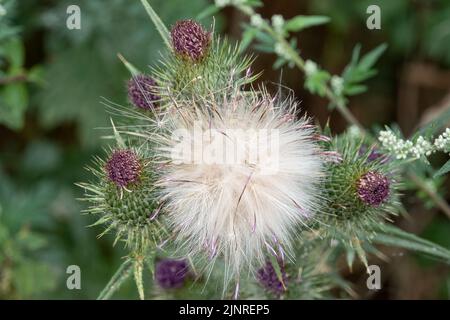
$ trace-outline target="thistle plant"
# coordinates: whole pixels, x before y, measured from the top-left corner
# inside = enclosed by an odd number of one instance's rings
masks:
[[[93,183],[81,184],[91,205],[87,212],[101,216],[94,225],[106,224],[105,232],[116,232],[116,242],[123,241],[130,253],[99,298],[108,298],[131,273],[132,265],[140,298],[145,298],[144,292],[174,294],[182,291],[188,278],[205,287],[220,283],[220,298],[321,298],[331,296],[331,289],[340,289],[348,295],[354,295],[349,285],[340,276],[335,267],[339,256],[344,252],[351,268],[356,254],[366,266],[378,243],[401,246],[430,254],[450,263],[450,251],[395,228],[388,220],[403,211],[401,201],[402,175],[410,169],[403,155],[427,156],[438,149],[448,151],[448,131],[431,143],[420,137],[410,143],[397,139],[392,133],[380,133],[380,146],[370,132],[363,128],[346,107],[349,96],[365,90],[361,82],[374,74],[372,67],[384,49],[384,45],[360,59],[358,48],[350,64],[341,76],[331,75],[311,60],[304,61],[296,52],[296,44],[287,40],[289,32],[327,22],[325,17],[297,17],[288,21],[278,15],[268,21],[253,11],[257,1],[219,1],[216,6],[234,5],[251,18],[242,44],[234,45],[216,35],[212,26],[209,30],[194,20],[179,21],[169,31],[148,3],[141,0],[166,45],[161,59],[146,76],[122,57],[132,76],[128,86],[129,100],[136,107],[153,111],[145,116],[129,111],[130,106],[116,109],[120,126],[112,128],[114,145],[103,160],[97,157],[90,171],[97,177]],[[320,130],[308,116],[301,116],[294,98],[271,95],[263,84],[257,87],[251,83],[258,77],[251,72],[251,60],[241,52],[259,32],[279,57],[278,66],[286,63],[305,71],[305,87],[312,93],[329,98],[331,107],[337,108],[357,129],[334,137],[328,128]],[[153,285],[143,282],[144,265],[149,266]],[[256,133],[265,132],[264,140]]]
[[[121,241],[133,252],[137,254],[142,254],[155,248],[161,239],[164,229],[156,218],[162,209],[162,204],[157,202],[156,197],[157,189],[155,185],[155,173],[149,167],[149,160],[144,158],[141,151],[134,149],[124,149],[118,148],[109,151],[105,161],[99,157],[95,158],[93,166],[88,168],[98,180],[90,184],[80,184],[81,187],[89,191],[89,195],[85,198],[92,206],[85,211],[90,214],[101,215],[94,225],[105,225],[105,229],[100,236],[114,230],[116,234],[114,244]]]

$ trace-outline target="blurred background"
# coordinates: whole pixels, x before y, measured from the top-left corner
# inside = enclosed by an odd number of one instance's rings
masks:
[[[120,104],[127,104],[125,84],[130,75],[116,56],[121,53],[142,71],[157,61],[162,42],[139,1],[119,0],[0,0],[0,299],[49,298],[95,299],[117,268],[125,252],[118,246],[112,249],[110,237],[97,239],[98,227],[87,228],[94,220],[80,214],[83,204],[75,199],[82,193],[73,183],[91,179],[84,169],[94,154],[102,154],[104,126],[108,126],[109,117],[100,101],[102,96]],[[367,127],[380,126],[396,122],[406,136],[422,123],[434,118],[450,106],[450,0],[280,0],[274,1],[266,0],[258,13],[267,18],[280,13],[287,19],[297,15],[324,15],[332,18],[328,24],[306,30],[295,36],[303,57],[317,62],[332,73],[339,74],[348,63],[355,45],[359,42],[364,53],[383,43],[388,43],[388,48],[377,64],[378,74],[367,82],[368,91],[351,99],[349,105],[356,117]],[[385,249],[391,263],[377,261],[382,267],[383,290],[368,293],[365,287],[366,276],[362,267],[351,272],[342,266],[342,272],[354,285],[361,298],[372,299],[448,299],[450,295],[450,269],[443,264],[396,249]],[[326,100],[312,95],[303,89],[304,76],[295,68],[273,69],[276,55],[257,52],[250,46],[248,52],[258,54],[254,67],[255,71],[264,71],[260,81],[278,83],[291,87],[303,109],[323,124],[329,119],[334,132],[338,133],[345,129],[346,123],[335,110],[330,113]],[[426,195],[407,191],[404,202],[411,218],[395,221],[404,228],[450,249],[450,218],[433,207]],[[212,0],[150,0],[151,4],[169,27],[179,18],[195,18]],[[226,8],[215,16],[215,30],[237,40],[241,38],[245,17],[232,8]],[[66,286],[66,267],[73,264],[81,267],[82,290],[68,290]],[[76,3],[81,9],[81,30],[70,30],[66,27],[67,7]],[[381,7],[381,30],[366,29],[367,8],[372,3]],[[133,283],[129,282],[115,297],[120,298],[138,298]],[[444,178],[428,182],[441,190],[448,190],[449,182]],[[212,18],[202,20],[205,26],[211,25]]]

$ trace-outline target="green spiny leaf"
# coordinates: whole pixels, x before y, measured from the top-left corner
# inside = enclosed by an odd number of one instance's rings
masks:
[[[358,67],[359,68],[363,70],[368,70],[372,68],[379,58],[387,48],[387,44],[383,43],[363,56],[360,61]]]
[[[324,24],[329,22],[331,18],[324,16],[307,16],[299,15],[295,17],[286,22],[284,29],[287,31],[297,32],[310,27]]]
[[[170,49],[171,49],[171,47],[169,39],[169,32],[165,25],[164,24],[148,2],[147,0],[141,0],[141,1],[149,16],[151,20],[152,20],[161,36],[166,46]]]
[[[135,76],[142,73],[133,65],[128,61],[127,61],[119,52],[118,57],[122,62],[131,74],[133,76]]]
[[[269,258],[272,265],[279,281],[280,281],[283,286],[284,288],[285,286],[285,284],[284,284],[282,271],[278,261],[277,260],[273,255],[269,255]]]
[[[134,276],[139,295],[140,299],[143,300],[145,299],[144,293],[143,280],[143,264],[142,259],[136,258],[134,262]]]

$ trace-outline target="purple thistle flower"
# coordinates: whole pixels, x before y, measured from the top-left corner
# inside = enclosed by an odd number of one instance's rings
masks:
[[[112,153],[110,158],[107,162],[105,167],[108,176],[110,180],[120,187],[125,187],[129,184],[138,181],[141,170],[141,166],[137,155],[131,150],[117,150]]]
[[[128,82],[127,87],[128,91],[128,95],[129,101],[138,107],[147,110],[156,107],[156,102],[161,99],[156,93],[156,84],[155,80],[148,76],[140,74],[132,77]]]
[[[159,286],[165,289],[171,289],[180,288],[184,283],[188,275],[188,263],[184,260],[180,260],[164,259],[159,261],[156,265],[155,276],[157,282]]]
[[[196,62],[200,61],[206,54],[210,44],[211,38],[210,33],[204,30],[202,26],[198,22],[191,20],[182,20],[177,22],[171,31],[171,39],[174,50],[178,55]]]
[[[286,276],[284,265],[281,263],[279,263],[282,276],[283,282],[281,282],[277,275],[274,267],[271,262],[267,261],[265,266],[261,268],[257,271],[257,278],[262,286],[268,291],[278,296],[287,291],[285,286],[287,279],[287,274]]]
[[[377,172],[371,171],[361,176],[357,183],[357,190],[359,198],[365,203],[371,206],[377,206],[384,202],[388,198],[390,189],[390,183],[387,177]]]

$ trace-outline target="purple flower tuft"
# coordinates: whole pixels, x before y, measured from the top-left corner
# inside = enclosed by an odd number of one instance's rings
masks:
[[[129,150],[117,150],[112,153],[110,158],[106,164],[106,171],[110,180],[120,187],[125,187],[129,184],[138,181],[141,170],[141,166],[139,160],[137,156],[133,151]]]
[[[209,47],[211,38],[210,33],[204,30],[200,24],[192,20],[182,20],[177,22],[171,31],[171,38],[174,51],[181,56],[196,62],[200,61],[205,55]]]
[[[286,291],[285,284],[286,286],[287,276],[284,267],[282,263],[279,264],[283,280],[283,284],[279,279],[273,266],[271,262],[267,261],[265,266],[257,271],[257,278],[263,287],[268,291],[278,296]]]
[[[357,185],[357,189],[358,195],[363,202],[371,206],[377,206],[384,202],[388,198],[389,194],[390,187],[390,183],[387,177],[377,172],[368,172],[362,176],[358,181]]]
[[[156,264],[155,276],[156,280],[160,287],[165,289],[169,289],[180,288],[183,284],[188,275],[188,265],[185,260],[181,260],[163,259]]]
[[[128,82],[127,86],[128,88],[128,96],[131,103],[140,108],[145,109],[151,109],[156,107],[156,103],[160,98],[156,93],[155,87],[157,86],[156,82],[151,77],[144,75],[140,74],[131,78]]]

